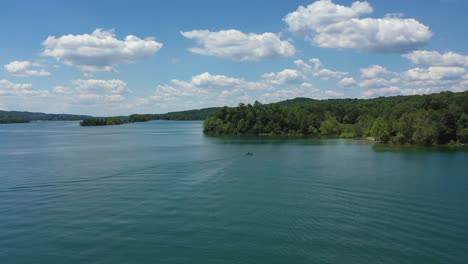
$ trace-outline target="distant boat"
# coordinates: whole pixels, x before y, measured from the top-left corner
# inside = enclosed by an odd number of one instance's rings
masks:
[[[246,153],[245,155],[249,156],[253,156],[253,153],[251,152]]]

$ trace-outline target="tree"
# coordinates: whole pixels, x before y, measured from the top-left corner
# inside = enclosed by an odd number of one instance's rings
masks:
[[[327,135],[336,136],[340,135],[341,131],[341,127],[339,122],[335,119],[334,118],[330,118],[320,123],[320,131],[321,135]]]
[[[457,138],[459,142],[464,143],[468,143],[468,115],[464,113],[460,116],[460,117],[457,123],[458,128],[457,131]]]
[[[371,131],[372,136],[374,137],[376,141],[383,143],[387,143],[388,142],[390,138],[391,128],[387,121],[381,117],[380,117],[374,121]]]

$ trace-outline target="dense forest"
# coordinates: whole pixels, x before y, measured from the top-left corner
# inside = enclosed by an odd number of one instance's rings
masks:
[[[232,108],[225,107],[204,122],[204,133],[211,135],[297,135],[328,136],[347,138],[356,138],[371,137],[380,142],[390,142],[398,144],[413,144],[422,145],[468,143],[468,92],[458,93],[444,92],[439,94],[404,96],[370,99],[349,99],[315,100],[303,98],[299,98],[274,104],[263,105],[258,102],[246,105],[241,103],[238,107]]]

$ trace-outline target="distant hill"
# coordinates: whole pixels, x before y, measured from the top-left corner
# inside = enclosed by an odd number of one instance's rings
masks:
[[[96,126],[119,125],[128,123],[141,122],[145,122],[153,120],[172,120],[181,121],[200,120],[205,120],[209,117],[221,111],[222,107],[212,107],[214,108],[209,108],[189,110],[176,112],[170,112],[163,114],[133,114],[129,116],[111,117],[91,117],[83,120],[80,124],[82,126]]]
[[[77,120],[81,120],[92,117],[88,115],[81,115],[59,114],[49,114],[38,112],[16,111],[4,111],[0,110],[0,123],[26,123],[32,121],[56,121]]]
[[[166,120],[204,120],[210,116],[218,112],[223,108],[221,107],[213,107],[209,108],[197,109],[191,110],[174,112],[170,112],[163,114],[158,114],[152,116],[156,117],[153,119]]]
[[[291,99],[283,101],[282,101],[275,103],[281,105],[286,106],[299,106],[308,104],[313,102],[317,102],[318,100],[307,98],[299,97],[297,98]]]

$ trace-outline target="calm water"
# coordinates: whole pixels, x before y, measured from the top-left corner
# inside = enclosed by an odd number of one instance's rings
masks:
[[[268,138],[215,138],[202,136],[200,122],[157,122],[110,127],[80,128],[77,122],[49,122],[0,126],[0,263],[240,263],[397,263],[468,263],[468,152],[439,149],[377,147],[363,141]],[[253,152],[254,156],[244,156],[245,152]]]

